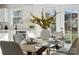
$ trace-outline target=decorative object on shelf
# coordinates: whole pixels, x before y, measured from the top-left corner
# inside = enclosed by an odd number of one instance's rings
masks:
[[[46,12],[44,17],[44,12],[42,8],[41,17],[41,18],[38,17],[33,15],[30,11],[30,13],[33,19],[31,19],[32,22],[36,24],[40,25],[41,28],[46,29],[50,28],[50,24],[54,23],[55,17],[57,15],[56,10],[53,16],[47,16]]]
[[[36,27],[34,25],[30,25],[29,27],[30,29],[34,29]]]
[[[17,30],[17,24],[15,27],[15,30]]]
[[[8,26],[6,24],[5,26],[5,30],[8,30]]]

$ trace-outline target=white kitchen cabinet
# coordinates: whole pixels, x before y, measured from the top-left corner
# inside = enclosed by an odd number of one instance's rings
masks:
[[[8,22],[8,9],[6,8],[1,8],[0,11],[0,22]]]

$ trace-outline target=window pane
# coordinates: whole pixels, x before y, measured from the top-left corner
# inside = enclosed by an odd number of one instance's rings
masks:
[[[77,13],[72,13],[72,21],[77,21],[77,17],[78,17]]]
[[[66,14],[65,15],[65,21],[70,21],[70,13]]]
[[[73,42],[76,37],[77,37],[78,33],[78,23],[76,22],[72,22],[72,40]]]
[[[54,16],[56,12],[57,11],[53,8],[47,7],[49,8],[43,8],[44,12],[46,17]],[[49,26],[51,26],[51,32],[52,34],[55,30],[56,32],[56,17],[54,17],[53,23]]]
[[[21,16],[21,10],[17,10],[13,12],[14,17],[19,16],[17,17]]]

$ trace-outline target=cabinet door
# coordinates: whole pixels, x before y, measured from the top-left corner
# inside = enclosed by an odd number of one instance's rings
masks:
[[[0,9],[0,22],[3,22],[4,18],[4,10],[2,9]]]
[[[8,10],[9,9],[4,8],[0,9],[0,22],[8,22]]]
[[[21,9],[17,9],[19,8],[15,9],[10,10],[12,11],[12,13],[11,16],[12,14],[13,25],[20,24],[20,22],[22,19],[22,13]]]

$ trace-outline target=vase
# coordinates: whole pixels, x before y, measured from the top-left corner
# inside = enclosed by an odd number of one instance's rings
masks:
[[[50,37],[50,31],[46,29],[43,29],[41,32],[41,36],[42,40],[44,40],[48,41]]]

